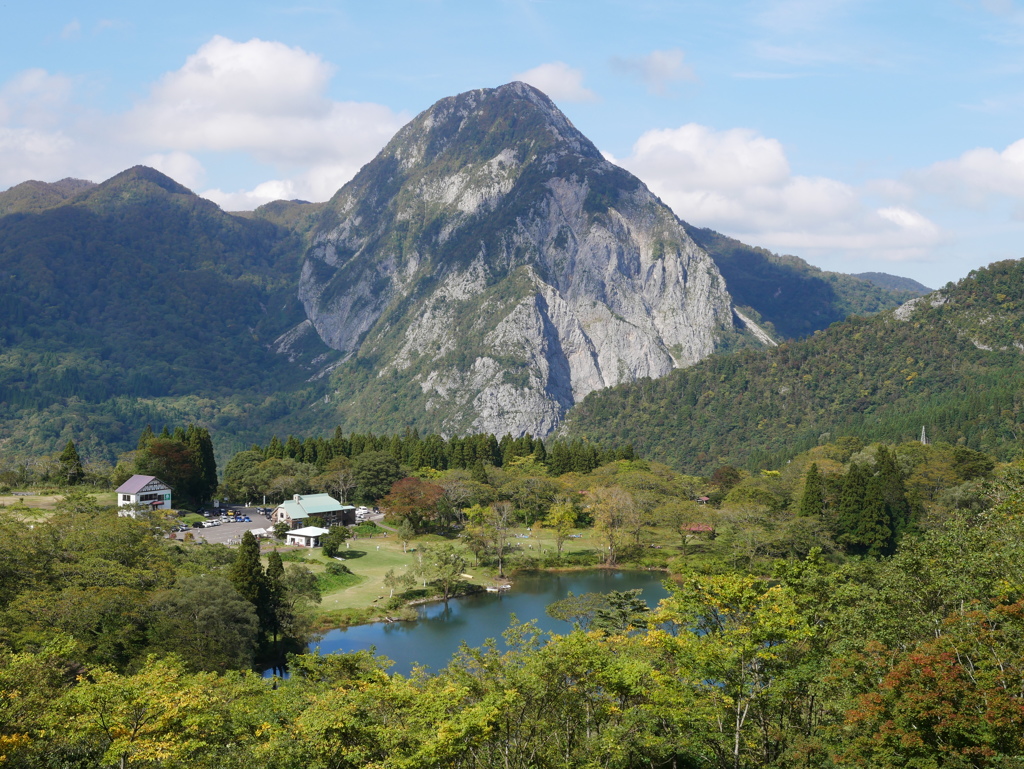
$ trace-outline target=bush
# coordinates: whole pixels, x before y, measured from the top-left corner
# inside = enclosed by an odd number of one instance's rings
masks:
[[[352,574],[351,570],[344,564],[336,562],[332,562],[326,566],[325,570],[328,575],[337,576],[344,574]]]
[[[305,551],[287,551],[279,553],[281,560],[287,562],[304,563],[307,561]]]
[[[347,529],[343,526],[335,526],[330,529],[328,534],[324,535],[320,539],[323,554],[329,558],[333,558],[338,555],[342,545],[348,538],[349,534]]]
[[[405,600],[399,596],[393,596],[386,601],[383,608],[388,611],[392,611],[400,608],[405,605]]]
[[[360,537],[371,537],[382,533],[384,530],[372,522],[362,522],[353,527],[353,532]]]

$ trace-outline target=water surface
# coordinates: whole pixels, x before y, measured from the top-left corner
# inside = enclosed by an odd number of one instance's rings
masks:
[[[511,590],[500,594],[484,593],[451,600],[448,605],[437,603],[418,607],[419,619],[411,622],[377,623],[329,631],[313,648],[323,653],[352,652],[372,648],[396,663],[390,671],[407,675],[417,663],[436,671],[444,667],[463,642],[472,647],[479,647],[490,637],[500,640],[514,613],[520,623],[535,619],[542,630],[565,634],[573,630],[570,623],[551,618],[545,612],[545,606],[572,593],[623,591],[641,588],[643,597],[652,608],[668,594],[662,584],[664,572],[588,570],[561,573],[538,572],[516,575]]]

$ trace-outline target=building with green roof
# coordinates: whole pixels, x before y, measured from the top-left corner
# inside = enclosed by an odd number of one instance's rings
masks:
[[[355,507],[342,504],[326,493],[318,494],[294,495],[292,499],[281,503],[275,510],[271,517],[273,523],[287,523],[290,527],[312,525],[327,527],[338,525],[352,525],[356,524]]]

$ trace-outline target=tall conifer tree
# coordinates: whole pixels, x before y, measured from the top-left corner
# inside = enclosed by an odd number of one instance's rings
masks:
[[[229,579],[239,594],[254,606],[261,629],[264,633],[270,630],[272,621],[268,581],[261,564],[259,543],[249,530],[243,534],[236,557],[229,574]]]
[[[866,487],[866,496],[855,528],[850,537],[851,553],[878,557],[891,554],[893,550],[894,536],[890,511],[884,497],[884,484],[881,474],[869,478]]]
[[[799,515],[804,516],[819,516],[824,512],[825,496],[825,486],[816,463],[812,463],[806,475],[804,489],[800,504]]]
[[[837,541],[846,545],[857,528],[861,511],[863,507],[867,488],[867,473],[859,464],[853,463],[849,468],[844,479],[841,495],[839,499],[835,532]]]
[[[902,470],[898,466],[896,453],[882,444],[877,450],[876,459],[881,487],[880,492],[886,506],[891,523],[892,535],[895,541],[913,524],[912,505],[909,503]]]
[[[141,434],[137,444],[137,450],[143,450],[155,436],[151,425],[147,424]]]
[[[65,447],[58,458],[61,482],[71,485],[76,485],[82,482],[84,478],[84,471],[82,463],[73,440],[69,440]]]

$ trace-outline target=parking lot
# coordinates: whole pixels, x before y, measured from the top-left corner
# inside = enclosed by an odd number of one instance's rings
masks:
[[[259,529],[271,530],[272,526],[269,518],[258,512],[256,508],[239,508],[225,509],[224,515],[249,516],[252,522],[228,523],[210,527],[193,528],[191,532],[196,542],[205,541],[209,543],[238,544],[245,531]],[[178,532],[175,538],[182,539],[186,533]],[[211,516],[210,520],[215,520]]]

